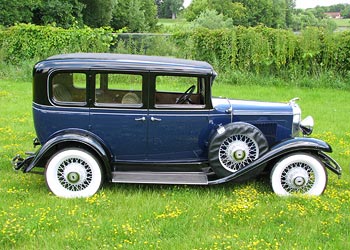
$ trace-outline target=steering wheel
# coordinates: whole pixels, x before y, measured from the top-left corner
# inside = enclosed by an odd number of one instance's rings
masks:
[[[191,99],[190,98],[190,97],[193,93],[195,89],[195,87],[197,86],[193,85],[187,89],[178,99],[176,102],[176,104],[183,104],[188,101],[190,103],[192,103]]]

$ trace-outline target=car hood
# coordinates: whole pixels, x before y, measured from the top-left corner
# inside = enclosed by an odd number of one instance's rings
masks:
[[[293,107],[288,103],[265,102],[259,101],[255,101],[237,100],[222,98],[212,98],[212,102],[214,109],[220,112],[226,112],[232,106],[233,113],[238,115],[240,114],[244,115],[261,114],[267,113],[272,114],[276,113],[277,114],[293,114]]]

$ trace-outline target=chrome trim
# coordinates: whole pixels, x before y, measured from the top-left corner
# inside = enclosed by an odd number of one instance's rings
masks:
[[[301,113],[302,113],[301,109],[297,103],[295,102],[300,99],[298,98],[293,98],[293,99],[289,101],[289,105],[292,107],[293,111],[293,117],[292,132],[292,136],[298,136],[300,131]]]
[[[234,110],[233,113],[233,115],[265,115],[290,115],[290,112],[273,111],[256,111],[240,110]],[[223,114],[226,115],[228,114]]]

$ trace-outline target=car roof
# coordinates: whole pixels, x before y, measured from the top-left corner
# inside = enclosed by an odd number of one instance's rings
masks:
[[[216,74],[213,68],[209,63],[201,61],[174,58],[170,57],[123,54],[103,53],[74,53],[70,54],[63,54],[52,56],[38,63],[35,68],[56,68],[63,68],[67,69],[70,67],[73,69],[102,69],[111,70],[115,69],[126,70],[143,70],[147,71],[176,73],[199,74],[209,74],[216,75]]]

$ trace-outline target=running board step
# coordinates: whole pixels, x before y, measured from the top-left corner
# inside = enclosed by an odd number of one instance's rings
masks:
[[[117,171],[112,173],[112,182],[117,183],[131,183],[154,184],[178,184],[199,185],[207,185],[208,181],[207,174],[203,172],[156,172],[134,171]]]

